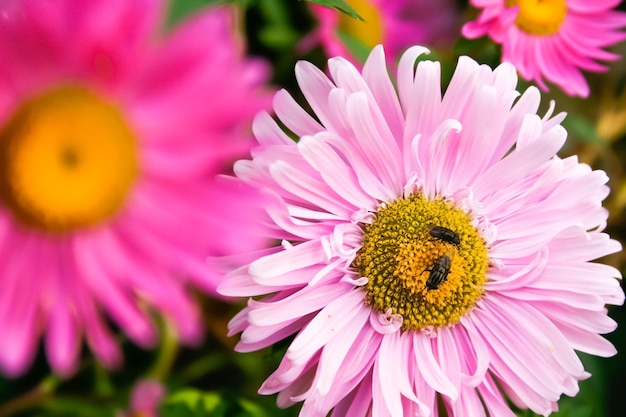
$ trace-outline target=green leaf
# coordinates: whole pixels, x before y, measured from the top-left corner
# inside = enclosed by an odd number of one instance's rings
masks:
[[[288,27],[282,26],[277,26],[275,27],[269,27],[259,31],[259,37],[262,43],[272,48],[279,49],[284,49],[294,44],[297,40],[297,34]]]
[[[115,405],[109,404],[100,404],[97,400],[84,398],[66,397],[53,397],[41,405],[41,411],[34,414],[35,416],[58,417],[109,417],[114,414]]]
[[[215,417],[276,417],[274,412],[270,413],[258,404],[250,400],[244,399],[227,392],[206,392],[195,389],[184,389],[169,396],[162,404],[159,409],[159,415],[162,417],[202,417],[206,416]]]
[[[191,416],[199,416],[206,415],[206,413],[216,411],[222,401],[220,397],[217,393],[209,392],[204,392],[194,389],[184,389],[174,393],[166,398],[163,402],[161,408],[164,416],[175,416],[178,414],[168,414],[176,410],[181,411],[184,407],[189,411]]]
[[[353,18],[360,20],[363,20],[354,9],[343,0],[304,0],[306,1],[328,7],[333,8],[348,15]]]
[[[351,35],[343,31],[337,30],[336,32],[338,37],[353,54],[359,62],[364,63],[371,52],[371,48],[368,47],[357,39]]]
[[[168,19],[170,24],[174,24],[179,21],[191,14],[202,7],[208,4],[223,3],[228,3],[234,0],[178,0],[176,1],[169,1],[170,7]]]
[[[285,8],[285,4],[280,0],[258,0],[257,7],[265,22],[265,26],[258,31],[258,37],[262,44],[272,49],[285,49],[298,42],[299,35],[291,25],[291,17],[288,10]]]
[[[240,399],[239,404],[244,412],[246,416],[253,417],[270,417],[261,407],[256,404],[244,399]]]
[[[177,403],[173,404],[162,404],[159,408],[159,416],[164,417],[198,417],[187,404],[181,403]]]
[[[570,113],[565,119],[562,124],[570,134],[578,140],[583,142],[594,143],[603,143],[603,139],[598,136],[596,127],[590,120],[579,114]]]

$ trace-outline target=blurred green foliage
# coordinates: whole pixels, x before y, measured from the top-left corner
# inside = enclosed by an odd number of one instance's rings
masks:
[[[362,20],[358,14],[346,1],[342,0],[304,0],[313,3],[320,4],[320,5],[335,9],[337,11],[345,13],[353,18]]]

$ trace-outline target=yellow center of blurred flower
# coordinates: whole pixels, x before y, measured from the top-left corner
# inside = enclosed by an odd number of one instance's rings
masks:
[[[353,18],[344,13],[338,13],[339,17],[339,30],[351,36],[368,47],[371,48],[383,42],[383,23],[378,8],[369,1],[365,0],[349,0],[348,3],[363,19],[363,21]]]
[[[417,330],[433,327],[441,327],[457,323],[476,303],[482,294],[489,262],[487,249],[484,241],[473,226],[471,216],[442,199],[429,200],[420,193],[383,205],[376,213],[375,221],[364,228],[363,244],[353,264],[361,276],[369,278],[366,287],[366,301],[376,312],[398,314],[403,317],[402,330]]]
[[[61,233],[96,224],[112,216],[124,201],[138,171],[135,137],[119,110],[110,103],[82,88],[66,86],[54,89],[34,97],[20,106],[0,131],[0,197],[22,224],[54,233]]]
[[[529,34],[541,36],[550,35],[557,33],[566,16],[567,10],[565,0],[506,0],[507,7],[511,7],[519,5],[519,11],[516,20],[516,25],[523,31]]]

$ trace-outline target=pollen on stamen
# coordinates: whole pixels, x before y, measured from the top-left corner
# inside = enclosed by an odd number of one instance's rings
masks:
[[[367,303],[377,312],[384,313],[390,311],[403,317],[402,330],[419,330],[431,327],[442,327],[456,323],[474,306],[482,294],[489,262],[486,244],[473,226],[471,216],[444,199],[429,200],[420,193],[414,193],[408,197],[381,205],[375,215],[374,221],[364,226],[363,244],[357,255],[353,266],[360,275],[369,278],[365,289]],[[460,237],[458,245],[434,237],[428,230],[434,223],[455,232]],[[431,274],[438,274],[437,285],[427,285]],[[441,264],[442,257],[447,257],[446,262]]]

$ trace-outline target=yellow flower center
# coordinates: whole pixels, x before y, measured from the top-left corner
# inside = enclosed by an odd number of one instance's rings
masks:
[[[353,18],[344,13],[339,13],[339,30],[349,35],[368,47],[371,48],[383,42],[383,23],[378,8],[369,1],[365,0],[349,0],[348,3],[363,19],[363,21]]]
[[[471,216],[442,199],[428,200],[420,192],[384,205],[376,212],[374,221],[364,227],[363,244],[353,264],[361,276],[369,278],[365,287],[367,303],[377,312],[402,315],[402,326],[403,330],[418,330],[433,327],[441,327],[457,323],[476,303],[482,294],[489,262],[487,249],[484,241],[473,226]]]
[[[22,224],[53,233],[67,232],[76,228],[94,225],[112,216],[123,203],[138,171],[135,137],[119,110],[115,106],[83,88],[66,86],[54,89],[38,95],[23,103],[0,130],[0,198]]]
[[[506,0],[507,7],[511,7],[519,5],[519,11],[516,20],[516,25],[523,31],[529,34],[540,36],[552,35],[557,33],[567,14],[567,9],[565,0]]]

